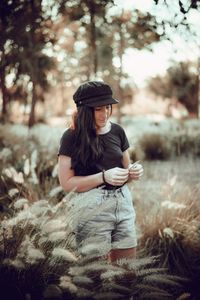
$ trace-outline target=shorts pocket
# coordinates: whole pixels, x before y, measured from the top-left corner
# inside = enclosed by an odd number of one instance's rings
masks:
[[[125,199],[127,199],[128,202],[133,204],[133,197],[128,187],[126,185],[122,190],[122,194]]]

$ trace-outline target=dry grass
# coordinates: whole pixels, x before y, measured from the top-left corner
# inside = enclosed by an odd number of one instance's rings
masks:
[[[107,262],[104,255],[100,260],[93,254],[84,257],[80,257],[76,248],[74,232],[74,219],[78,218],[81,207],[77,206],[73,213],[71,203],[81,203],[75,194],[67,195],[63,194],[58,184],[56,160],[56,150],[48,152],[46,146],[36,139],[32,133],[29,138],[4,131],[0,133],[2,148],[0,152],[1,168],[1,187],[0,198],[1,216],[0,239],[0,290],[5,299],[29,299],[33,300],[48,299],[68,299],[178,299],[198,299],[200,292],[198,285],[200,273],[200,228],[199,224],[200,206],[199,202],[200,192],[199,180],[200,176],[200,160],[188,159],[181,157],[175,160],[165,161],[143,161],[145,172],[143,179],[130,185],[133,194],[137,215],[139,246],[138,259],[134,261],[120,261],[117,266]],[[28,140],[28,146],[23,146]],[[8,139],[3,138],[5,133]]]
[[[135,204],[137,213],[137,218],[139,241],[139,248],[143,256],[160,255],[156,265],[158,267],[166,268],[174,275],[178,275],[189,278],[191,282],[185,286],[195,298],[200,292],[198,283],[200,274],[199,270],[200,256],[200,227],[199,223],[200,219],[200,184],[199,180],[200,176],[200,160],[195,160],[183,158],[174,161],[162,162],[158,161],[152,162],[145,162],[145,176],[141,181],[136,183],[131,186],[135,200]]]

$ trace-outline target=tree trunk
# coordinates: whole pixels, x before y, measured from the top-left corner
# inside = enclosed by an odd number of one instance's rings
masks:
[[[1,111],[2,119],[3,123],[6,119],[8,114],[7,106],[9,99],[7,90],[5,82],[5,70],[4,65],[2,68],[1,66],[0,73],[0,86],[2,93],[2,98],[3,102],[2,103],[2,113]]]
[[[33,126],[35,123],[35,109],[37,98],[37,75],[37,60],[34,54],[33,54],[32,58],[31,56],[32,63],[29,71],[32,84],[32,94],[31,109],[29,117],[29,121],[28,124],[29,128]],[[29,37],[29,41],[30,45],[29,46],[34,48],[35,42],[35,32],[36,30],[35,17],[37,14],[36,8],[36,4],[34,0],[30,0],[30,8],[32,12],[31,17],[31,28]]]
[[[89,6],[90,16],[90,20],[91,32],[90,39],[92,56],[93,64],[93,74],[91,74],[95,77],[97,73],[98,67],[97,47],[96,44],[96,34],[95,17],[95,8],[92,3],[90,7]]]
[[[197,116],[199,120],[200,118],[200,57],[198,58],[198,62],[197,69],[198,67],[197,72],[198,72],[197,75]]]
[[[119,22],[119,31],[120,41],[119,51],[120,67],[119,74],[118,85],[118,89],[119,99],[120,101],[118,105],[117,118],[117,122],[120,123],[121,123],[122,113],[123,99],[123,91],[121,87],[121,82],[123,78],[123,70],[122,68],[123,64],[123,60],[124,46],[123,35],[122,28],[123,24]]]
[[[35,123],[35,110],[37,99],[36,87],[36,83],[34,81],[33,83],[32,96],[31,109],[29,117],[29,121],[28,124],[29,128],[33,126]]]

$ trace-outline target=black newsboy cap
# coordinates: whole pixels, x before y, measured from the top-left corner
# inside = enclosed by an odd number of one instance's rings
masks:
[[[110,86],[102,81],[88,81],[79,86],[79,87],[73,96],[73,99],[76,104],[77,107],[82,106],[87,106],[91,107],[102,106],[110,104],[115,104],[119,102],[119,101],[113,98],[112,95],[112,90]]]

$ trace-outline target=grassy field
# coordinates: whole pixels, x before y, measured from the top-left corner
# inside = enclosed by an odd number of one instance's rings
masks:
[[[74,243],[74,236],[71,231],[70,222],[71,218],[69,205],[72,195],[65,195],[59,186],[57,175],[57,152],[59,139],[64,129],[38,125],[29,132],[26,127],[14,126],[0,126],[0,159],[1,163],[0,200],[1,217],[0,240],[0,288],[3,299],[29,299],[33,300],[46,299],[139,299],[177,299],[199,299],[200,253],[200,159],[198,155],[198,144],[187,140],[190,132],[188,123],[181,128],[184,139],[178,139],[184,143],[177,146],[191,145],[194,149],[189,156],[188,152],[178,155],[164,156],[162,160],[155,159],[150,161],[145,158],[145,153],[155,151],[157,146],[153,148],[147,142],[144,149],[140,149],[137,155],[141,156],[145,171],[142,179],[129,185],[132,193],[137,215],[138,249],[138,260],[128,262],[122,261],[117,265],[111,265],[104,256],[99,260],[93,255],[81,258],[77,254]],[[131,147],[142,135],[147,133],[151,137],[152,132],[162,135],[163,125],[167,130],[172,131],[172,126],[151,123],[151,131],[141,132],[141,122],[137,126],[135,122],[132,128],[128,122],[126,129],[131,141]],[[164,141],[154,137],[164,152],[165,148]],[[196,123],[191,126],[194,135],[194,126],[197,135],[199,131]],[[134,152],[131,157],[136,157]]]
[[[143,209],[148,212],[151,207],[166,200],[177,201],[177,196],[180,198],[178,201],[185,201],[187,197],[193,196],[197,197],[198,193],[200,198],[200,159],[195,159],[183,157],[179,157],[172,160],[162,161],[158,160],[150,161],[146,161],[142,162],[144,169],[144,175],[140,181],[137,181],[129,185],[133,193],[133,198],[135,198],[135,204],[139,206],[144,206]]]

